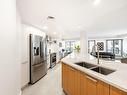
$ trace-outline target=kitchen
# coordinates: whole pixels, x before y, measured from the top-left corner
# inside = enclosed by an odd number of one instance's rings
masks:
[[[127,95],[127,87],[126,83],[127,77],[126,73],[127,67],[127,4],[127,0],[52,0],[54,1],[48,0],[2,0],[0,4],[1,15],[0,22],[1,27],[0,38],[1,45],[0,72],[1,78],[0,95]]]

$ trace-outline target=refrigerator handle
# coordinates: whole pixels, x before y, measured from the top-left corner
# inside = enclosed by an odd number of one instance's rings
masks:
[[[42,54],[42,42],[40,42],[40,57],[44,56]]]

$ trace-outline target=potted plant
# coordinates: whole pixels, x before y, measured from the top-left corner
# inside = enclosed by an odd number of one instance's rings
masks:
[[[76,46],[75,47],[75,52],[76,50],[79,54],[80,50],[80,46],[78,45]]]

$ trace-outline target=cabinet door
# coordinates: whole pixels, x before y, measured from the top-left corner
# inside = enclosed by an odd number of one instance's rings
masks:
[[[76,69],[75,76],[75,95],[80,95],[81,91],[81,86],[80,81],[81,83],[80,79],[81,75],[80,77],[81,73],[81,72],[77,70]]]
[[[81,73],[80,76],[80,91],[81,91],[80,95],[87,95],[86,92],[87,88],[86,90],[86,75],[83,73]]]
[[[95,79],[89,76],[86,76],[86,80],[87,82],[86,83],[87,95],[97,95],[97,82],[99,82]]]
[[[66,88],[66,65],[64,64],[62,64],[62,87],[64,91]]]
[[[69,95],[80,95],[80,71],[76,70],[73,68],[67,65],[63,64],[62,65],[62,87],[65,92]]]
[[[98,90],[98,95],[110,95],[110,88],[109,84],[107,84],[103,82],[99,81],[98,84],[98,88],[97,86]]]
[[[110,86],[110,95],[124,95],[121,90],[118,89],[114,87]]]
[[[110,86],[110,95],[127,95],[127,93],[120,90],[112,86]]]
[[[127,95],[127,92],[122,92],[122,95]]]
[[[68,85],[68,72],[67,65],[63,64],[62,65],[62,86],[63,90],[67,93]]]
[[[76,73],[75,69],[71,68],[73,67],[68,66],[68,90],[67,88],[68,92],[67,95],[75,95],[75,71]]]

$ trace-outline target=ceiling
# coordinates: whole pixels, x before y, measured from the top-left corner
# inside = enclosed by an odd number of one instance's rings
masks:
[[[17,5],[19,9],[23,23],[31,25],[39,28],[43,30],[48,34],[53,37],[59,37],[63,39],[72,39],[79,38],[80,36],[80,32],[82,31],[87,33],[88,37],[92,38],[98,37],[102,37],[118,35],[125,34],[127,33],[127,0],[17,0]],[[52,16],[56,18],[51,20],[52,19],[47,20],[48,15],[49,16]]]

